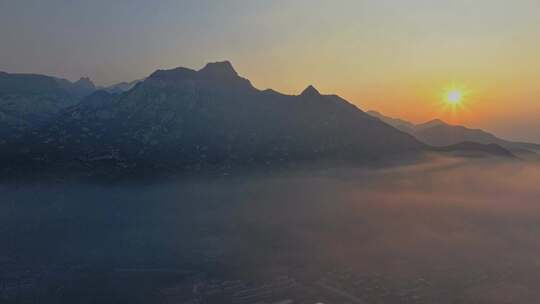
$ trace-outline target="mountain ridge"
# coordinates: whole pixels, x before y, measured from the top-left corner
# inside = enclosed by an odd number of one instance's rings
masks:
[[[451,125],[439,119],[434,119],[425,123],[418,124],[414,124],[401,119],[389,117],[375,111],[368,111],[367,113],[397,128],[414,136],[421,141],[427,144],[437,147],[452,146],[464,142],[474,142],[484,144],[497,144],[505,148],[520,154],[529,152],[534,153],[540,150],[540,144],[520,142],[510,141],[502,139],[493,134],[480,129],[474,129],[459,125]]]

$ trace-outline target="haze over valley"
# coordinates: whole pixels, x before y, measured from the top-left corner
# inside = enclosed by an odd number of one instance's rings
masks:
[[[303,303],[351,301],[355,303],[529,303],[538,297],[536,264],[540,248],[538,240],[538,165],[506,161],[453,158],[434,158],[421,164],[381,169],[358,168],[291,170],[172,181],[148,185],[135,184],[107,185],[59,183],[5,184],[0,187],[3,194],[1,242],[6,245],[1,257],[2,298],[5,303],[29,302],[39,298],[41,303],[76,302],[82,303],[128,301],[138,303],[162,303],[200,301],[206,303],[231,303],[274,302],[286,300]]]

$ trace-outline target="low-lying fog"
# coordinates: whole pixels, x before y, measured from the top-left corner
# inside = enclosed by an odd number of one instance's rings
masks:
[[[393,287],[389,292],[398,292],[399,284],[420,280],[424,283],[415,292],[422,294],[417,303],[534,303],[540,298],[540,166],[534,163],[445,158],[397,168],[375,169],[348,168],[265,173],[204,179],[199,178],[149,185],[75,185],[42,183],[0,185],[1,198],[0,213],[0,278],[4,283],[0,287],[0,299],[10,303],[28,297],[42,303],[75,300],[79,303],[94,302],[165,302],[163,290],[181,285],[188,280],[203,281],[209,279],[260,281],[286,274],[308,285],[321,280],[352,292],[367,303],[385,303],[362,289],[361,284],[348,286],[333,280],[329,273],[350,273],[369,276],[381,276]],[[182,297],[189,298],[192,289],[179,289]],[[151,274],[135,274],[155,269]],[[175,275],[164,275],[168,270]]]

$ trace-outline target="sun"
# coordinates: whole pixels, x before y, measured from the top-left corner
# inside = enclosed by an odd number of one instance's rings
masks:
[[[470,113],[470,107],[473,101],[473,92],[466,86],[453,82],[448,85],[444,87],[438,92],[439,96],[438,102],[438,106],[441,112],[439,115],[448,115],[446,119],[455,119],[459,116]]]
[[[463,93],[461,90],[457,89],[452,89],[446,93],[445,100],[448,103],[454,105],[456,105],[462,102],[463,97]]]
[[[465,101],[469,94],[469,90],[464,87],[456,85],[457,84],[453,84],[443,89],[442,100],[445,105],[453,108],[453,109],[464,106]]]

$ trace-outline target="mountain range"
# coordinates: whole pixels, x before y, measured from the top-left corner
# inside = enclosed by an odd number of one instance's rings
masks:
[[[308,86],[300,95],[287,95],[271,90],[260,90],[252,86],[250,81],[238,75],[229,61],[209,63],[200,70],[181,68],[156,71],[143,80],[123,85],[119,89],[97,90],[90,80],[84,78],[74,83],[47,76],[24,74],[1,74],[0,85],[2,104],[12,106],[11,111],[1,110],[14,118],[4,119],[2,129],[11,135],[4,137],[0,157],[5,168],[13,171],[21,167],[44,168],[49,166],[78,167],[88,168],[105,164],[119,168],[189,168],[209,165],[252,164],[270,164],[303,161],[336,160],[373,161],[391,156],[415,155],[427,151],[440,151],[472,150],[486,154],[511,157],[512,153],[502,153],[505,149],[496,145],[470,144],[452,146],[442,149],[431,147],[409,131],[368,114],[336,95],[322,95],[312,86]],[[17,119],[26,127],[9,129],[5,127]]]
[[[490,133],[480,129],[473,129],[458,125],[451,125],[439,119],[435,119],[421,124],[416,124],[397,118],[389,117],[375,111],[368,111],[367,114],[371,115],[396,128],[402,131],[412,135],[421,141],[429,145],[436,147],[442,147],[456,145],[465,142],[471,142],[483,144],[496,144],[508,150],[517,155],[525,156],[540,151],[540,144],[510,141],[498,137]]]

